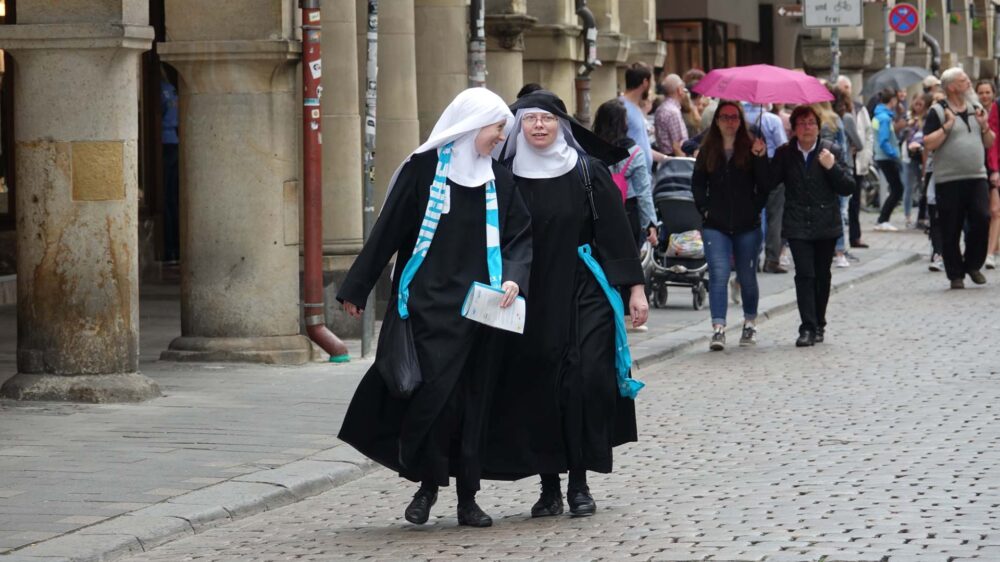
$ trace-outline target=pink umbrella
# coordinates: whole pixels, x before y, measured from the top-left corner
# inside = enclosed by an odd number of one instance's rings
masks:
[[[806,104],[833,100],[833,96],[819,80],[802,72],[764,64],[711,70],[693,89],[697,93],[712,97],[762,104],[769,103],[785,103]]]

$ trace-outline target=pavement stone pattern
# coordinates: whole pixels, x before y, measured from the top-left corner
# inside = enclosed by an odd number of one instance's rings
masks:
[[[1000,447],[1000,366],[995,349],[1000,275],[988,273],[989,285],[949,292],[943,273],[929,273],[923,260],[833,295],[826,342],[805,350],[793,348],[798,319],[794,311],[761,324],[759,346],[709,353],[707,346],[641,370],[647,386],[639,396],[640,442],[618,449],[615,474],[590,476],[599,512],[593,517],[531,519],[528,512],[538,493],[536,480],[485,484],[478,501],[496,522],[489,530],[456,527],[454,492],[444,488],[427,526],[413,526],[402,520],[402,511],[416,487],[384,469],[312,498],[160,546],[129,561],[428,560],[609,560],[822,562],[947,562],[1000,560]]]

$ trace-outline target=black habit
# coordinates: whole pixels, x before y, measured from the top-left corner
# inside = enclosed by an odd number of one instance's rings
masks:
[[[409,313],[424,383],[409,400],[390,397],[379,373],[372,367],[358,385],[338,437],[369,457],[410,480],[448,485],[449,475],[457,477],[465,486],[477,489],[481,470],[481,453],[486,410],[490,402],[498,350],[499,331],[461,317],[460,309],[467,292],[474,281],[488,284],[485,225],[485,188],[454,185],[450,180],[450,212],[442,216],[426,258],[410,284]],[[390,305],[396,307],[399,275],[411,255],[423,217],[437,165],[436,149],[414,156],[404,165],[371,233],[371,237],[352,266],[336,297],[361,307],[392,255],[397,252]],[[530,216],[508,170],[494,161],[493,168],[499,209],[503,280],[517,282],[523,294],[527,292],[531,253]]]
[[[577,254],[577,247],[590,243],[611,285],[626,287],[645,282],[621,196],[605,163],[588,157],[594,186],[593,196],[598,218],[594,219],[577,167],[562,176],[545,179],[515,178],[532,217],[533,255],[524,335],[509,335],[502,376],[498,377],[488,431],[485,461],[485,476],[497,479],[514,479],[534,474],[560,473],[572,468],[608,473],[612,470],[612,447],[637,440],[634,400],[619,397],[615,365],[615,327],[613,310],[596,279]]]

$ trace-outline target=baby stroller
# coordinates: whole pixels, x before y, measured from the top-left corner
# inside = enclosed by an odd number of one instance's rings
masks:
[[[669,158],[659,165],[654,177],[653,200],[662,225],[658,245],[651,253],[652,261],[646,280],[647,295],[652,305],[657,308],[665,308],[667,301],[669,287],[684,287],[691,289],[693,309],[699,310],[704,307],[708,294],[707,265],[703,253],[690,257],[675,257],[668,254],[668,245],[671,235],[692,231],[702,231],[702,218],[695,205],[691,187],[695,159],[686,157]]]

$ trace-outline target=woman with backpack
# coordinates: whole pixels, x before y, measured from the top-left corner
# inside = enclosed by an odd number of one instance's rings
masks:
[[[613,164],[610,168],[612,179],[622,193],[627,215],[635,235],[637,247],[641,247],[643,240],[648,240],[654,247],[657,243],[657,219],[652,194],[651,178],[644,153],[637,143],[628,137],[627,112],[623,103],[616,98],[601,104],[596,113],[592,131],[605,142],[629,150],[629,157],[623,161]]]
[[[641,383],[630,378],[631,359],[628,352],[623,305],[618,289],[629,288],[628,308],[634,327],[645,323],[648,313],[643,274],[619,190],[612,180],[607,166],[627,159],[628,151],[604,142],[567,114],[565,104],[553,92],[537,91],[518,99],[512,107],[516,124],[500,154],[500,161],[509,164],[532,217],[533,258],[523,336],[514,336],[494,392],[484,464],[488,477],[514,479],[540,473],[543,492],[530,511],[533,517],[563,514],[563,500],[559,473],[569,472],[567,496],[571,516],[588,516],[597,510],[587,482],[587,471],[612,472],[612,447],[638,439],[633,399]]]
[[[759,296],[756,273],[762,236],[760,217],[771,189],[766,145],[761,137],[751,141],[740,102],[721,100],[698,154],[692,179],[692,190],[697,208],[704,218],[703,235],[706,260],[709,266],[709,298],[713,332],[710,342],[710,351],[724,350],[727,309],[727,283],[734,264],[740,288],[744,319],[739,346],[755,345],[757,332],[755,323]]]

